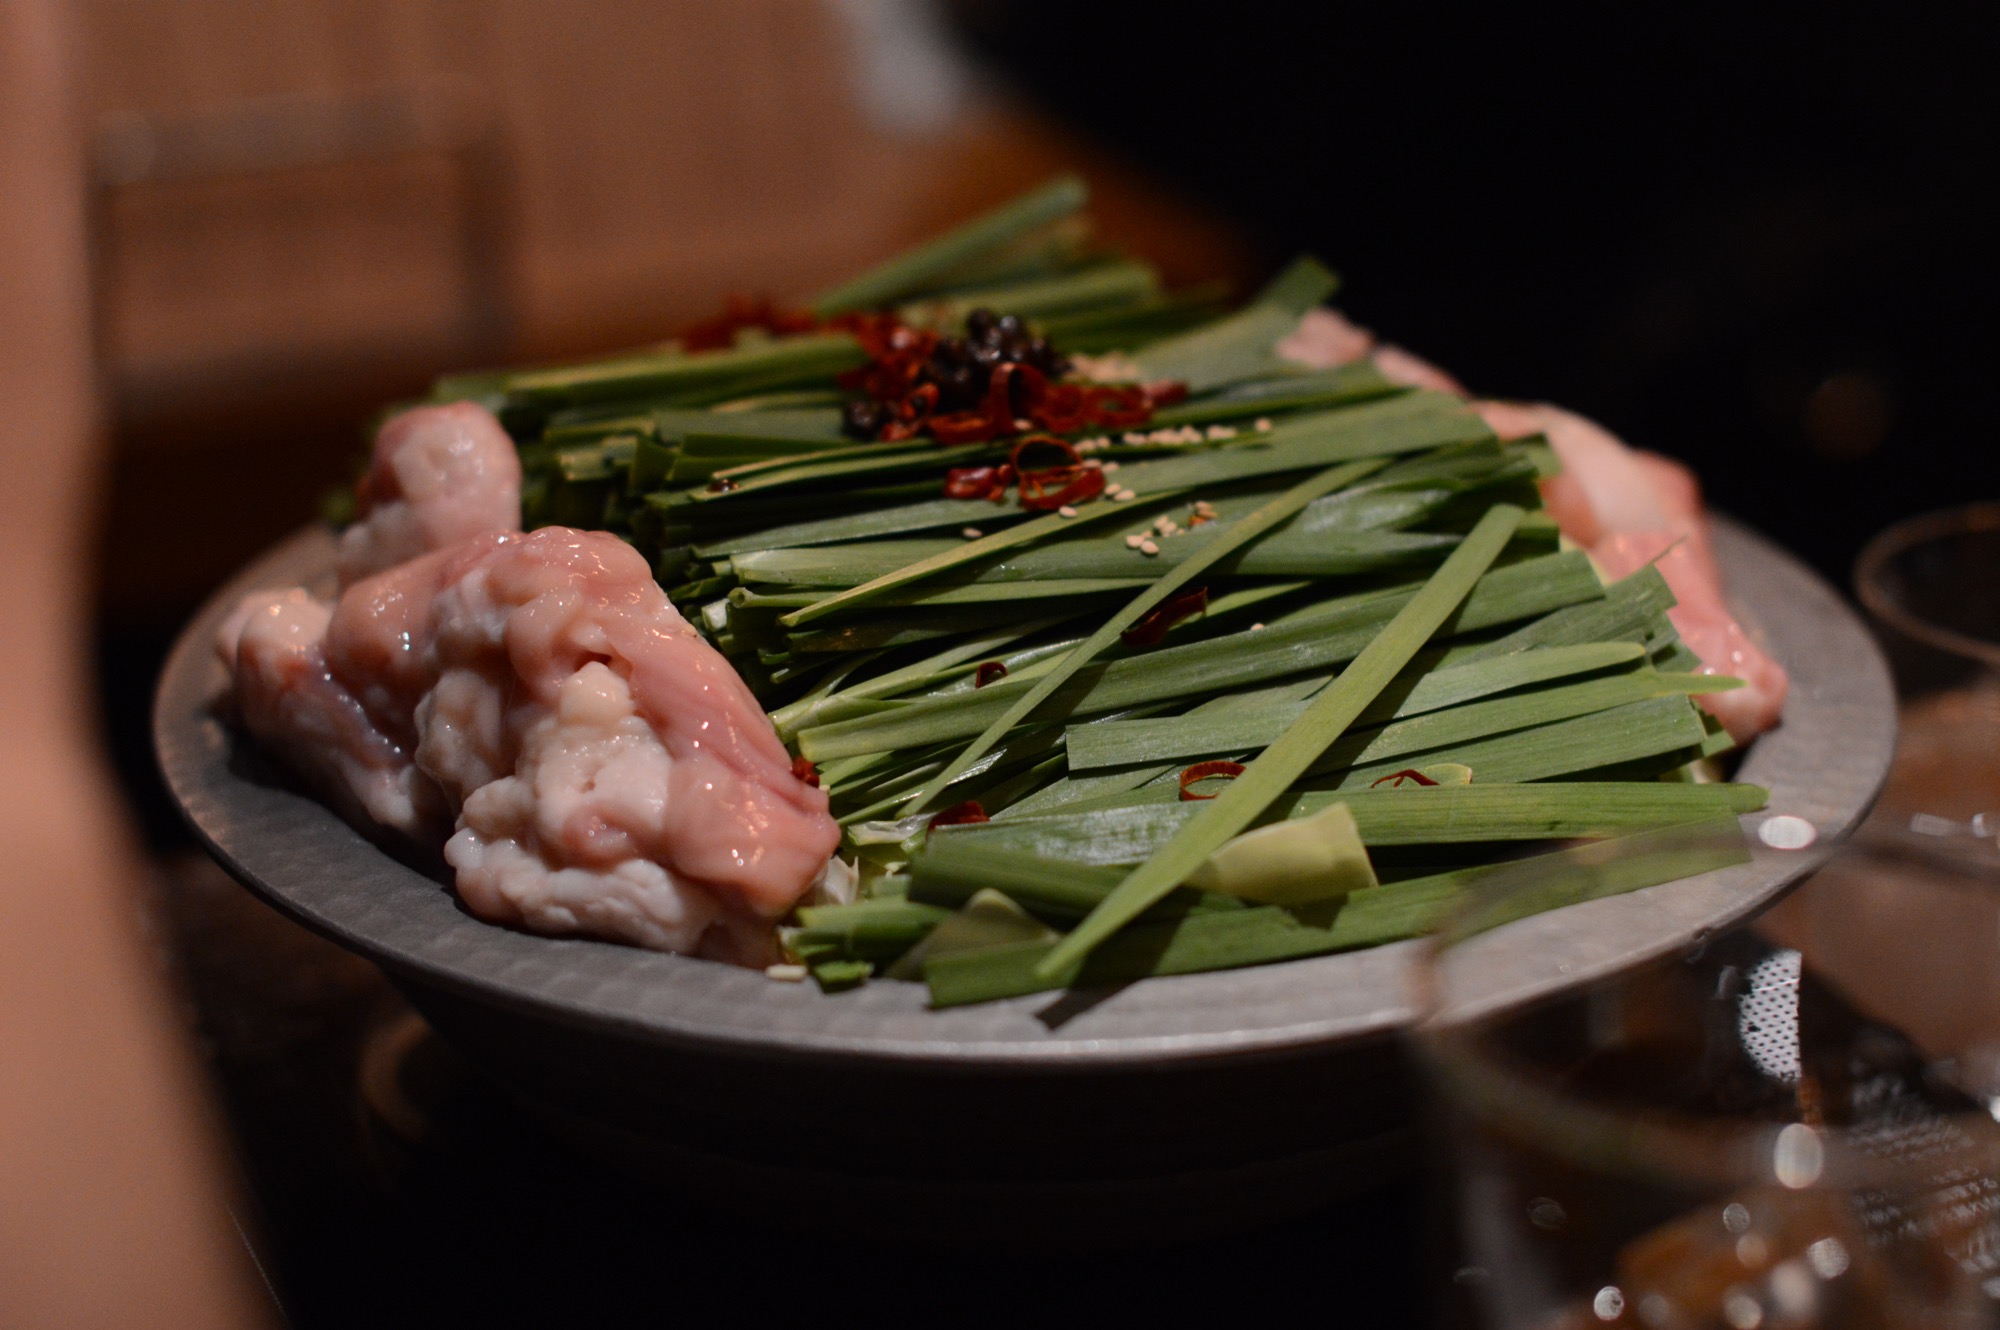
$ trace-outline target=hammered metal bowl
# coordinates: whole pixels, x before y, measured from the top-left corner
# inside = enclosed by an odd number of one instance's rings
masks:
[[[1148,980],[1106,992],[1040,995],[945,1011],[928,1011],[921,985],[882,981],[836,997],[724,965],[593,941],[542,939],[475,920],[434,876],[386,852],[287,781],[219,716],[225,676],[210,647],[218,621],[246,590],[326,580],[332,542],[318,529],[293,538],[247,568],[189,626],[169,660],[157,698],[155,736],[166,780],[200,839],[228,870],[277,909],[379,965],[450,1044],[538,1113],[590,1148],[750,1207],[817,1188],[932,1238],[1033,1233],[1043,1242],[1188,1236],[1296,1211],[1407,1168],[1415,1113],[1412,1086],[1396,1037],[1409,1018],[1405,975],[1412,944],[1227,972]],[[1742,619],[1793,675],[1783,725],[1752,744],[1738,774],[1771,790],[1769,810],[1744,819],[1750,830],[1776,814],[1806,818],[1829,846],[1859,822],[1883,782],[1895,739],[1892,684],[1872,639],[1846,603],[1811,572],[1759,536],[1720,521],[1716,547]],[[1814,856],[1767,848],[1753,833],[1751,863],[1547,914],[1517,926],[1519,963],[1493,978],[1496,1001],[1534,1002],[1687,946],[1764,908],[1809,871]]]

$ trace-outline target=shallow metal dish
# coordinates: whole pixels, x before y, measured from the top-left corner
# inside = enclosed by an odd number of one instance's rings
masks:
[[[1108,993],[1041,995],[934,1013],[920,985],[882,981],[836,997],[724,965],[591,941],[542,939],[474,920],[435,879],[397,860],[288,784],[216,715],[226,678],[210,647],[219,620],[246,590],[324,580],[332,542],[316,529],[280,545],[216,595],[179,641],[163,675],[154,722],[165,778],[197,833],[226,868],[280,911],[379,964],[450,1042],[528,1102],[599,1147],[744,1196],[820,1183],[855,1199],[957,1198],[991,1231],[1032,1213],[1044,1236],[1061,1237],[1063,1215],[1084,1235],[1115,1221],[1127,1237],[1189,1232],[1282,1212],[1392,1172],[1412,1116],[1406,1073],[1392,1037],[1407,1020],[1407,944],[1251,969],[1145,981]],[[1738,526],[1719,522],[1716,543],[1733,601],[1793,677],[1783,725],[1750,748],[1739,777],[1771,789],[1769,811],[1808,819],[1826,844],[1851,831],[1879,791],[1894,745],[1893,688],[1875,643],[1842,598],[1791,557]],[[1766,848],[1750,864],[1551,913],[1520,925],[1520,967],[1495,981],[1512,1001],[1549,996],[1688,945],[1763,908],[1806,873],[1812,857]],[[919,1212],[934,1236],[955,1223],[928,1203]]]

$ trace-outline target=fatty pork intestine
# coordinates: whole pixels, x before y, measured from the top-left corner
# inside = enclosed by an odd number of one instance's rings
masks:
[[[775,958],[771,926],[824,874],[838,836],[823,792],[800,781],[763,712],[733,669],[675,612],[639,554],[612,535],[558,528],[518,533],[519,467],[504,433],[461,406],[413,411],[384,428],[364,493],[364,519],[342,537],[340,570],[351,582],[332,606],[297,589],[252,594],[225,626],[217,647],[235,675],[237,708],[245,726],[354,815],[443,848],[464,904],[478,917],[543,933],[587,935],[759,965]],[[445,547],[383,565],[434,539]]]

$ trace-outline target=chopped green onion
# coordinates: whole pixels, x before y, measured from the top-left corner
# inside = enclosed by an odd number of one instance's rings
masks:
[[[1037,975],[1046,979],[1075,968],[1092,949],[1174,888],[1224,842],[1242,831],[1340,735],[1458,608],[1512,536],[1525,513],[1510,505],[1496,505],[1429,581],[1292,726],[1216,799],[1209,803],[1159,853],[1135,870],[1119,888],[1035,967]]]

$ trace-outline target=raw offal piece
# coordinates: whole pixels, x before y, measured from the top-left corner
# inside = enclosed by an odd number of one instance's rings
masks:
[[[1331,368],[1370,358],[1378,370],[1392,382],[1408,387],[1425,388],[1465,395],[1466,391],[1450,374],[1396,345],[1378,343],[1373,333],[1350,322],[1335,310],[1313,309],[1303,316],[1297,329],[1277,344],[1279,356],[1318,368]]]
[[[1616,579],[1655,561],[1679,603],[1668,615],[1685,643],[1702,661],[1701,672],[1734,676],[1745,681],[1742,689],[1698,696],[1697,702],[1720,720],[1739,743],[1778,724],[1790,682],[1784,668],[1751,639],[1726,605],[1698,484],[1687,468],[1657,454],[1631,449],[1595,423],[1554,406],[1483,403],[1476,409],[1502,437],[1544,433],[1564,469],[1544,484],[1544,504],[1566,534],[1586,547],[1606,577]]]
[[[611,535],[550,526],[527,535],[492,533],[411,562],[351,586],[329,616],[298,593],[282,593],[269,630],[254,610],[230,651],[246,723],[256,737],[292,753],[323,746],[342,758],[306,768],[389,825],[421,836],[431,829],[430,808],[455,810],[458,828],[444,847],[464,901],[480,917],[545,933],[589,935],[761,965],[770,962],[772,924],[815,882],[839,838],[823,791],[800,780],[768,720],[736,673],[674,610],[641,556]],[[283,634],[288,654],[263,650],[265,637]],[[379,791],[409,786],[407,809]]]
[[[472,402],[414,408],[390,419],[377,434],[369,470],[357,486],[360,518],[342,533],[336,551],[336,568],[343,586],[476,535],[520,529],[522,469],[513,442],[490,412]]]
[[[420,840],[438,839],[451,827],[451,814],[434,783],[413,766],[407,734],[393,736],[375,721],[357,695],[331,673],[324,650],[332,608],[299,589],[257,592],[246,596],[218,633],[217,651],[235,677],[234,702],[243,725],[311,782],[335,798],[341,811],[352,820],[376,823]]]

